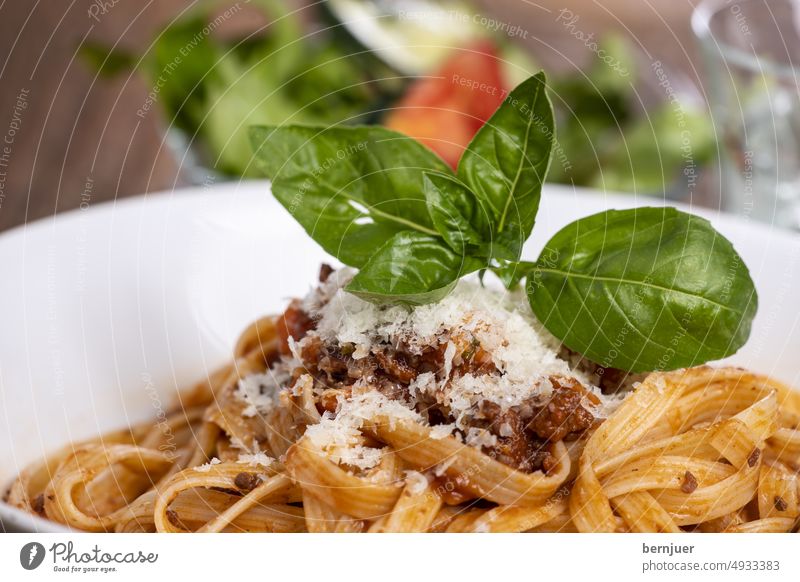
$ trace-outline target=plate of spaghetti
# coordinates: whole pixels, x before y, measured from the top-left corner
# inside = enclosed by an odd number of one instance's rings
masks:
[[[518,299],[465,280],[445,304],[397,318],[345,294],[340,287],[349,272],[323,270],[324,283],[314,281],[324,255],[307,242],[300,229],[283,227],[282,208],[264,195],[265,183],[251,183],[205,192],[165,194],[73,214],[3,236],[0,253],[19,279],[4,280],[3,320],[11,325],[3,335],[4,481],[6,496],[0,510],[6,526],[47,532],[67,527],[92,531],[216,530],[237,531],[571,531],[604,527],[622,530],[789,530],[796,513],[799,397],[776,379],[728,366],[703,367],[624,380],[636,388],[626,397],[602,394],[596,373],[571,367],[575,358],[561,353]],[[797,313],[781,286],[799,282],[796,268],[786,262],[800,247],[790,236],[719,216],[713,222],[734,241],[749,242],[744,251],[769,310],[756,319],[750,342],[731,361],[791,382],[796,379]],[[632,199],[547,188],[541,212],[544,232],[576,209],[631,206]],[[515,381],[528,376],[533,365],[545,388],[520,392]],[[398,339],[415,342],[422,355],[399,357]],[[333,348],[343,340],[367,352],[361,359]],[[375,374],[376,391],[364,390],[355,374]],[[67,296],[47,308],[53,284]],[[556,409],[541,416],[546,392],[555,400]],[[290,288],[308,291],[297,301],[285,301]],[[462,383],[442,390],[444,373]],[[275,221],[276,229],[255,229],[258,220]],[[339,422],[331,413],[347,393]],[[27,337],[29,344],[10,346],[11,337]],[[12,285],[29,290],[26,296],[9,293]],[[475,401],[482,403],[479,415],[468,412]],[[134,257],[122,270],[117,258]],[[192,245],[163,244],[175,238]],[[84,256],[85,271],[73,267]],[[170,341],[151,341],[163,333]]]
[[[529,188],[498,219],[480,170],[453,177],[398,135],[378,132],[333,152],[328,167],[317,156],[347,133],[297,140],[307,127],[253,137],[265,145],[291,149],[300,161],[295,166],[271,150],[263,166],[271,181],[149,196],[72,213],[5,234],[0,241],[0,259],[9,271],[2,288],[0,356],[4,422],[0,516],[6,527],[40,531],[169,532],[796,532],[800,513],[800,393],[790,387],[798,381],[799,315],[794,292],[800,282],[800,242],[795,236],[709,212],[692,214],[638,198],[537,185],[535,230],[525,227]],[[350,199],[337,213],[361,213],[330,241],[338,217],[325,214],[339,193],[316,205],[316,185],[336,183],[336,159],[371,179],[384,147],[404,166],[382,168],[395,197],[383,204],[354,188],[352,175],[341,178]],[[425,163],[431,166],[418,183],[428,205],[402,207],[407,185]],[[609,253],[611,242],[629,251],[621,276],[611,274],[620,252]],[[658,278],[678,260],[680,267],[668,288]],[[496,115],[496,127],[513,126],[503,105]],[[601,219],[603,249],[591,249]],[[503,227],[508,223],[526,232],[519,241]],[[520,171],[518,180],[542,180]]]

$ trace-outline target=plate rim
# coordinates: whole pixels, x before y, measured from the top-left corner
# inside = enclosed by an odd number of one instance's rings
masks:
[[[182,204],[188,204],[192,200],[222,196],[227,190],[230,194],[253,195],[257,186],[263,187],[263,194],[281,207],[279,202],[271,196],[271,181],[265,179],[223,181],[211,186],[197,185],[165,189],[97,202],[85,209],[79,207],[59,212],[51,216],[45,216],[10,228],[0,232],[0,246],[19,236],[35,235],[48,226],[52,228],[72,221],[79,217],[126,210],[139,204],[165,204],[176,200]],[[723,211],[719,208],[711,208],[646,194],[605,191],[592,188],[545,182],[542,192],[543,199],[548,193],[558,196],[588,197],[593,199],[602,198],[609,201],[607,210],[640,206],[672,207],[685,212],[690,212],[709,220],[735,228],[750,229],[778,238],[789,244],[800,244],[800,234],[786,228],[758,221]]]

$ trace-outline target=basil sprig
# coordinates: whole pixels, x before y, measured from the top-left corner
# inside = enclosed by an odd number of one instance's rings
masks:
[[[519,84],[471,141],[454,173],[435,154],[410,137],[376,126],[322,128],[301,126],[251,127],[251,139],[259,166],[272,181],[272,192],[323,249],[359,271],[346,289],[371,302],[416,305],[438,301],[449,293],[464,274],[492,269],[509,288],[525,279],[530,306],[543,325],[566,345],[603,366],[632,371],[670,370],[732,355],[746,341],[757,306],[756,290],[744,263],[728,240],[701,218],[669,208],[644,208],[604,212],[576,221],[562,229],[547,244],[536,263],[520,261],[522,247],[534,227],[555,133],[552,107],[545,90],[546,78],[542,72]]]

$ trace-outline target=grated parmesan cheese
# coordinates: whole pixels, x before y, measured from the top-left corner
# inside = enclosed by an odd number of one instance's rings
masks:
[[[220,464],[221,460],[218,458],[214,457],[207,463],[194,467],[195,472],[196,471],[205,473],[211,470],[212,466]]]
[[[242,464],[247,464],[251,466],[257,466],[268,467],[276,461],[261,451],[254,454],[240,454],[236,462]]]
[[[427,477],[423,474],[417,471],[411,470],[405,471],[405,480],[408,491],[413,495],[419,495],[425,492],[429,484]]]
[[[481,428],[471,427],[467,430],[466,437],[466,444],[477,448],[484,447],[493,447],[497,445],[497,437],[487,430]]]
[[[607,419],[611,414],[617,410],[622,403],[632,392],[607,395],[601,395],[600,398],[601,404],[593,408],[588,408],[597,419]]]
[[[420,394],[434,394],[437,387],[435,374],[431,372],[426,372],[418,375],[409,385],[409,392],[412,397],[416,397]]]
[[[456,353],[456,346],[452,341],[448,341],[444,354],[444,377],[450,377],[452,371],[453,363]]]
[[[229,435],[230,444],[232,448],[245,451],[249,451],[250,449],[238,436],[234,435]]]
[[[356,271],[344,268],[333,273],[303,300],[303,308],[316,322],[316,328],[300,341],[288,340],[292,356],[283,358],[264,374],[252,374],[239,380],[237,394],[247,405],[242,415],[249,417],[268,412],[279,402],[279,392],[290,385],[293,370],[303,366],[301,359],[303,344],[316,336],[327,346],[348,346],[348,353],[356,360],[399,346],[412,354],[422,354],[432,347],[443,352],[441,369],[418,374],[408,386],[411,403],[390,399],[365,383],[354,383],[351,397],[339,396],[336,413],[325,412],[318,424],[307,426],[305,435],[313,446],[332,461],[363,471],[377,467],[384,453],[383,449],[365,446],[361,430],[365,423],[383,415],[391,421],[406,419],[425,425],[424,419],[412,408],[419,402],[435,402],[447,409],[452,423],[430,427],[430,438],[441,439],[454,434],[472,447],[496,447],[497,437],[488,430],[468,426],[471,415],[482,400],[495,403],[505,410],[533,398],[547,398],[553,391],[552,376],[572,377],[598,396],[603,404],[599,407],[586,403],[596,416],[607,415],[618,406],[620,399],[603,396],[586,375],[573,369],[571,364],[558,356],[560,344],[535,318],[523,293],[512,293],[483,286],[475,277],[460,281],[452,293],[438,303],[414,307],[374,305],[343,290]],[[299,376],[291,391],[285,390],[284,397],[297,396],[305,390],[316,390],[315,381],[310,375]],[[479,347],[483,363],[488,358],[492,363],[474,374],[461,364]],[[263,453],[240,455],[239,462],[267,466],[274,461]],[[501,437],[512,436],[513,429],[505,424],[498,429]],[[409,472],[405,477],[421,484],[426,476]],[[447,470],[448,461],[435,468],[438,477]]]
[[[286,360],[275,365],[264,373],[256,373],[245,376],[239,380],[235,394],[242,401],[248,405],[241,414],[245,417],[252,417],[270,412],[276,404],[279,391],[288,383],[291,377],[291,369],[300,363]]]
[[[335,462],[356,467],[362,470],[369,469],[379,464],[383,454],[383,450],[364,446],[360,430],[366,421],[372,420],[379,416],[385,416],[392,421],[406,419],[421,423],[422,419],[418,413],[399,402],[391,400],[377,391],[367,390],[348,399],[339,398],[335,416],[328,412],[323,415],[319,423],[308,427],[304,433],[312,444]]]
[[[456,427],[456,423],[451,423],[449,424],[444,424],[432,426],[429,433],[430,438],[436,440],[440,440],[448,436],[451,436]]]
[[[549,376],[573,377],[601,398],[600,391],[589,382],[588,376],[571,368],[568,362],[558,357],[559,342],[538,323],[523,295],[483,286],[476,278],[468,278],[459,282],[453,292],[438,303],[411,308],[399,306],[381,306],[364,301],[340,288],[348,282],[354,271],[348,270],[333,282],[325,282],[320,293],[328,302],[312,293],[304,303],[318,323],[314,334],[328,344],[354,344],[353,358],[359,359],[385,347],[401,343],[413,353],[421,353],[424,348],[446,344],[442,369],[435,373],[427,372],[419,375],[409,386],[411,397],[427,395],[450,408],[459,428],[463,428],[466,416],[481,399],[493,402],[506,409],[533,397],[548,397],[554,389]],[[454,376],[453,371],[465,347],[476,343],[488,353],[497,371],[492,374]]]

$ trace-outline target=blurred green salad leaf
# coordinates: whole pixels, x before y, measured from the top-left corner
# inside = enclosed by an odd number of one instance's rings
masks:
[[[324,30],[309,34],[297,14],[286,3],[275,0],[257,0],[242,7],[224,2],[202,2],[158,33],[147,53],[142,57],[139,72],[145,77],[150,88],[145,113],[159,106],[169,122],[197,141],[206,154],[205,163],[217,171],[233,175],[256,175],[247,133],[249,125],[275,125],[284,123],[331,124],[361,122],[374,103],[397,90],[393,80],[383,81],[387,67],[369,53],[349,50],[339,39]],[[80,52],[86,64],[99,73],[108,76],[134,67],[139,57],[95,43],[83,43]],[[225,22],[241,10],[259,10],[269,24],[246,35],[231,36],[221,32]]]
[[[78,54],[81,59],[89,66],[91,70],[96,71],[101,77],[112,77],[122,72],[133,70],[136,64],[136,56],[122,49],[114,47],[108,47],[102,44],[87,40],[80,46]]]
[[[595,175],[589,184],[593,187],[624,192],[660,192],[669,188],[682,171],[692,174],[698,172],[698,166],[710,162],[717,153],[713,127],[706,113],[686,108],[679,112],[679,119],[671,106],[663,106],[652,112],[649,117],[632,124],[627,131],[624,140],[618,140],[614,147],[608,149],[601,172]]]
[[[712,160],[716,152],[713,128],[705,111],[676,95],[674,100],[664,98],[654,107],[644,110],[640,101],[642,90],[631,43],[619,35],[608,35],[601,40],[598,47],[605,59],[595,59],[585,72],[558,76],[551,84],[559,128],[556,160],[550,170],[550,181],[627,192],[662,193],[676,183],[684,170],[693,171]]]

